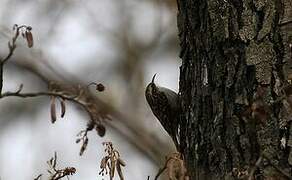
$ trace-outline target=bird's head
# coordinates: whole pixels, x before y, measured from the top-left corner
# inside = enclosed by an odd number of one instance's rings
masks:
[[[151,82],[147,85],[145,93],[146,95],[146,97],[150,95],[151,96],[157,92],[158,90],[158,88],[154,82],[156,74],[154,74],[154,75]]]

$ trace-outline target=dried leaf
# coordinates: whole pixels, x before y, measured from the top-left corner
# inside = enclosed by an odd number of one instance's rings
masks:
[[[106,165],[109,158],[107,155],[106,157],[102,158],[100,165],[101,170],[102,169],[106,168]]]
[[[66,167],[62,169],[58,169],[57,166],[57,153],[55,152],[53,157],[47,162],[49,166],[49,169],[47,171],[50,175],[48,179],[51,180],[59,180],[63,178],[64,177],[75,174],[76,170],[74,167]],[[67,179],[69,180],[68,176]]]
[[[105,146],[105,152],[108,154],[102,159],[100,168],[101,168],[100,174],[104,175],[103,171],[104,172],[105,170],[107,175],[107,170],[109,170],[109,174],[110,180],[114,179],[115,171],[117,169],[120,179],[121,180],[123,180],[123,178],[121,166],[125,166],[125,164],[121,158],[120,160],[120,156],[118,151],[113,148],[113,144],[110,142],[105,142],[101,143]]]
[[[54,123],[55,123],[56,119],[56,107],[55,100],[55,96],[52,96],[51,99],[51,122]]]
[[[118,158],[118,163],[123,166],[126,166],[125,162],[120,158]]]
[[[120,180],[124,180],[124,179],[121,168],[121,165],[118,161],[117,164],[117,171],[120,178]]]
[[[26,30],[28,31],[25,31],[25,35],[27,42],[28,47],[31,48],[33,45],[33,36],[30,30]]]
[[[107,165],[108,168],[110,172],[111,169],[110,162],[108,160]],[[105,173],[108,174],[108,172]]]
[[[110,168],[111,166],[110,171],[110,178],[112,179],[114,176],[115,168],[116,164],[115,159],[114,161],[112,156],[111,159],[111,164]]]

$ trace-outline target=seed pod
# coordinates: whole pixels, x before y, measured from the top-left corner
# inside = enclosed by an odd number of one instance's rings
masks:
[[[102,84],[100,83],[96,85],[96,90],[100,92],[101,92],[105,90],[105,86]]]
[[[104,136],[106,132],[106,127],[105,129],[104,125],[100,124],[96,126],[96,130],[99,136],[102,137]]]
[[[55,100],[55,96],[52,96],[51,99],[51,121],[53,124],[56,120],[56,107]]]
[[[89,121],[87,124],[86,132],[87,131],[91,131],[94,127],[95,125],[93,121]]]
[[[65,99],[62,98],[60,102],[61,106],[61,118],[63,118],[65,114],[66,110]]]
[[[26,32],[25,30],[25,35],[29,49],[30,48],[33,46],[33,37],[31,31],[27,30]]]
[[[27,26],[26,29],[26,30],[31,31],[32,29],[32,27],[31,26]]]
[[[13,30],[16,30],[18,27],[18,25],[16,24],[13,25]]]
[[[81,148],[80,151],[79,155],[82,156],[84,152],[85,151],[88,144],[88,138],[86,138],[83,143]]]

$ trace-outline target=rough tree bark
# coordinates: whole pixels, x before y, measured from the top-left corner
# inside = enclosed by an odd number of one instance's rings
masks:
[[[292,175],[292,125],[289,100],[289,76],[292,63],[291,55],[292,31],[292,0],[230,0],[178,0],[178,24],[182,64],[180,68],[180,92],[182,111],[180,126],[180,149],[184,156],[187,166],[190,179],[238,179],[242,178],[271,179],[290,179]]]

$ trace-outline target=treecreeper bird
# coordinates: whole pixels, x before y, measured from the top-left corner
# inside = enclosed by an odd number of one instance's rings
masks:
[[[171,137],[173,140],[176,147],[179,148],[179,120],[180,106],[178,94],[171,90],[166,88],[157,86],[154,82],[156,74],[153,77],[151,82],[147,85],[145,93],[146,99],[153,113],[159,121],[163,127]]]

